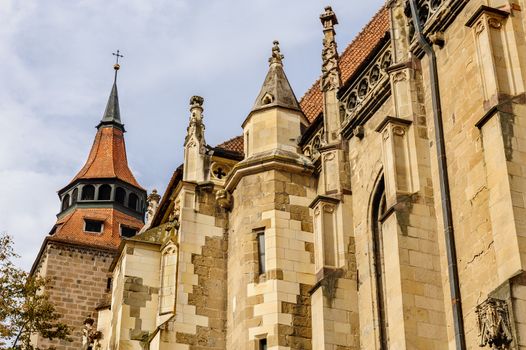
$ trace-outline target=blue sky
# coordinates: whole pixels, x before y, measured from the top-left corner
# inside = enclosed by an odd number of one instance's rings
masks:
[[[56,191],[68,183],[85,162],[95,134],[95,127],[102,116],[112,83],[114,57],[110,54],[119,48],[123,56],[118,84],[122,120],[127,128],[126,139],[129,164],[141,185],[149,190],[156,187],[162,194],[173,171],[182,161],[182,147],[188,119],[188,100],[193,95],[203,96],[207,143],[214,145],[241,133],[240,125],[250,110],[265,76],[273,39],[279,40],[284,59],[285,71],[299,100],[320,74],[322,33],[319,15],[326,5],[331,5],[338,16],[337,39],[341,52],[381,6],[384,0],[333,0],[329,2],[313,0],[221,0],[1,0],[0,5],[0,160],[0,231],[14,235],[17,250],[22,256],[19,265],[29,270],[43,240],[56,220],[59,204]]]

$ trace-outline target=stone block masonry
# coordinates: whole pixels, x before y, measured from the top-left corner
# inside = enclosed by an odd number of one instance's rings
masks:
[[[109,299],[108,280],[109,275],[108,271],[111,263],[117,252],[112,250],[105,250],[52,242],[47,244],[44,254],[42,254],[37,275],[51,279],[50,285],[47,289],[51,302],[55,305],[56,311],[63,315],[62,321],[73,328],[72,337],[74,342],[58,341],[50,341],[41,337],[37,338],[33,345],[42,348],[53,346],[58,350],[77,350],[81,348],[82,340],[82,328],[84,320],[89,316],[97,320],[97,313],[95,309],[103,302]]]

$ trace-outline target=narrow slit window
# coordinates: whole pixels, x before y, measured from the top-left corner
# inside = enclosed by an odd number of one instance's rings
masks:
[[[258,257],[259,273],[259,274],[263,274],[266,272],[265,255],[265,232],[266,231],[262,230],[257,232]]]

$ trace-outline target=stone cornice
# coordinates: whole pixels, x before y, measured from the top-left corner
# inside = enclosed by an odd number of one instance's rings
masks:
[[[279,151],[277,152],[266,152],[259,154],[257,154],[236,164],[229,175],[225,183],[225,189],[232,192],[243,177],[271,170],[281,170],[298,174],[312,174],[314,170],[314,166],[310,160],[301,155],[285,151]]]

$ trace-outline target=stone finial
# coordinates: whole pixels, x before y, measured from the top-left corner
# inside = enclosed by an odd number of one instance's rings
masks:
[[[324,13],[320,14],[320,19],[323,25],[324,29],[333,29],[334,25],[338,24],[338,21],[336,16],[331,6],[326,6],[325,9]]]
[[[272,55],[271,56],[269,59],[269,63],[270,65],[274,64],[278,64],[282,65],[282,61],[284,57],[280,52],[279,41],[275,40],[276,41],[273,41]]]
[[[201,108],[202,110],[202,106],[204,102],[204,101],[203,97],[199,96],[192,96],[190,100],[190,106],[191,109],[196,108]]]
[[[489,298],[476,307],[477,320],[479,331],[479,344],[481,347],[488,346],[492,348],[506,349],[513,339],[507,301],[494,298]]]

